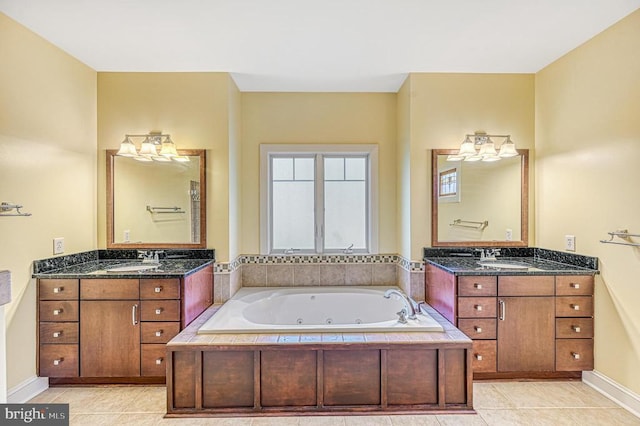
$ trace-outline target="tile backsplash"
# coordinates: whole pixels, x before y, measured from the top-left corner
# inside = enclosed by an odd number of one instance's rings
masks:
[[[424,267],[422,262],[414,262],[393,254],[377,255],[304,255],[282,256],[244,255],[227,264],[216,264],[214,301],[219,304],[229,299],[241,287],[333,286],[348,285],[359,285],[398,286],[417,300],[424,300]]]

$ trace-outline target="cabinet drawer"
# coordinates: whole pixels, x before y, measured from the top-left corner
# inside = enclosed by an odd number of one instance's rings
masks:
[[[139,279],[80,279],[80,298],[86,300],[130,300],[139,299]]]
[[[473,339],[496,339],[496,318],[475,318],[473,319],[458,319],[458,328],[469,337]]]
[[[39,321],[59,321],[63,322],[70,321],[78,321],[79,316],[78,305],[78,301],[41,301],[39,304]]]
[[[593,348],[593,339],[556,339],[556,371],[575,371],[592,370],[594,365]]]
[[[39,355],[39,376],[46,377],[78,377],[79,373],[78,350],[78,345],[66,344],[45,344],[40,346]]]
[[[140,279],[140,299],[180,299],[180,279]]]
[[[594,276],[573,276],[569,275],[567,276],[556,276],[556,295],[559,296],[582,295],[593,295],[594,285]]]
[[[458,299],[458,316],[462,318],[465,317],[477,318],[486,317],[496,317],[496,297],[462,297]]]
[[[473,372],[496,372],[496,340],[479,340],[473,342],[472,365]]]
[[[493,276],[462,276],[458,278],[458,296],[497,296],[497,277]]]
[[[140,302],[141,304],[141,321],[180,321],[180,300],[144,300]]]
[[[498,276],[498,296],[554,296],[555,292],[555,276]]]
[[[39,340],[40,344],[61,344],[78,343],[78,336],[79,328],[77,322],[44,322],[39,324]]]
[[[39,297],[40,300],[77,300],[79,292],[79,280],[75,279],[38,279]]]
[[[141,376],[166,376],[166,345],[162,344],[143,344],[141,347]]]
[[[588,317],[593,315],[593,297],[589,296],[564,296],[556,298],[556,317]]]
[[[180,322],[141,322],[141,343],[166,343],[179,333],[180,329]]]
[[[593,318],[556,318],[556,338],[567,338],[571,339],[588,338],[593,338],[594,334]]]

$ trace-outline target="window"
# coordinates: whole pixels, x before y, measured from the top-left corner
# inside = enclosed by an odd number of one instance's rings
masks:
[[[270,254],[295,253],[371,253],[378,249],[375,228],[377,221],[375,197],[377,181],[377,147],[373,145],[261,145],[261,240],[262,252]]]
[[[440,173],[440,197],[449,196],[455,196],[457,193],[457,171],[455,168]]]
[[[439,170],[438,191],[438,203],[459,203],[461,200],[460,182],[461,180],[460,169],[456,167],[440,171]]]

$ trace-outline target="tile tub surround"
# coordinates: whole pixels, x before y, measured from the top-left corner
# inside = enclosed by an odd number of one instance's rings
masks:
[[[419,261],[410,261],[400,256],[391,254],[381,255],[303,255],[283,256],[241,255],[231,263],[217,263],[215,271],[216,293],[213,300],[217,303],[222,303],[230,298],[240,287],[295,286],[352,285],[397,286],[417,300],[424,300],[424,263]]]

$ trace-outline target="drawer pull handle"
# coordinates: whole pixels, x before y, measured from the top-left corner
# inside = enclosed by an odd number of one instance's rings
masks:
[[[64,360],[64,358],[60,358],[58,359],[54,359],[53,361],[53,365],[56,366],[60,365]]]
[[[53,290],[54,293],[60,293],[64,291],[64,287],[54,287]]]
[[[575,352],[572,352],[572,356],[575,360],[579,360],[580,358],[580,354]]]
[[[477,311],[482,311],[483,309],[482,305],[474,305],[474,309]]]
[[[571,304],[570,306],[572,309],[577,311],[580,310],[580,306],[577,304]]]
[[[156,308],[155,310],[155,314],[158,315],[159,315],[163,312],[163,308]]]
[[[473,287],[476,289],[482,289],[482,284],[478,283],[474,283]]]
[[[162,291],[162,287],[155,287],[154,290],[155,293],[160,293]]]
[[[474,326],[475,331],[478,333],[482,333],[482,328],[478,326]]]
[[[59,315],[64,311],[62,310],[64,309],[61,308],[53,310],[53,315]]]
[[[161,337],[163,333],[163,331],[161,330],[159,330],[155,332],[155,336],[157,337]]]
[[[572,328],[575,333],[580,333],[581,331],[581,327],[579,326],[574,326],[576,325],[572,326]]]
[[[134,325],[134,326],[138,324],[138,318],[137,311],[138,305],[136,304],[135,303],[132,307],[132,325]]]
[[[159,358],[155,360],[155,364],[157,365],[161,365],[163,361],[163,358]]]
[[[477,361],[481,361],[483,360],[483,356],[480,354],[474,354],[474,356]]]
[[[504,321],[506,317],[506,306],[504,301],[502,300],[500,300],[498,301],[499,305],[499,312],[498,319],[502,321]]]
[[[570,287],[574,289],[578,289],[580,288],[580,284],[578,283],[572,283],[571,282]]]
[[[55,331],[57,332],[53,332],[53,337],[56,338],[60,337],[62,333],[62,331]]]

